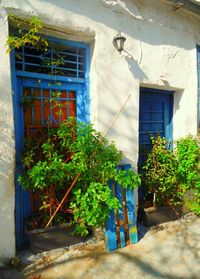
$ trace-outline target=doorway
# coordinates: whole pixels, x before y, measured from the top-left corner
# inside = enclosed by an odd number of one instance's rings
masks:
[[[155,136],[159,135],[166,138],[172,145],[173,137],[173,128],[172,124],[173,110],[173,91],[160,90],[147,88],[141,88],[140,91],[139,117],[139,148],[138,171],[142,174],[142,167],[146,159],[148,154],[151,150],[152,146],[151,145],[151,136]],[[139,189],[139,204],[142,203],[145,193],[145,189],[141,186]]]
[[[83,43],[71,42],[61,40],[54,38],[49,38],[49,46],[47,50],[43,50],[32,47],[25,46],[17,50],[12,51],[11,56],[12,77],[14,114],[15,131],[16,153],[15,197],[16,245],[18,249],[27,242],[24,232],[24,221],[31,214],[30,195],[28,191],[23,191],[17,180],[23,169],[22,162],[22,152],[24,145],[24,139],[32,137],[42,137],[44,131],[50,127],[59,127],[60,124],[69,117],[76,117],[77,121],[89,122],[89,92],[88,88],[89,64],[89,46]],[[62,63],[58,64],[54,63],[59,59]]]

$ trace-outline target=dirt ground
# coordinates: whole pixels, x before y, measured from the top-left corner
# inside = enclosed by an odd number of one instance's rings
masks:
[[[109,252],[105,249],[103,240],[97,244],[92,243],[81,247],[75,247],[66,251],[61,250],[44,255],[37,258],[30,264],[25,267],[21,272],[13,269],[5,269],[0,272],[0,279],[20,279],[24,278],[29,279],[130,279],[157,278],[167,278],[172,279],[181,278],[200,279],[200,219],[192,214],[189,214],[181,219],[176,221],[170,222],[154,227],[147,231],[143,238],[137,244],[131,245],[113,252]]]

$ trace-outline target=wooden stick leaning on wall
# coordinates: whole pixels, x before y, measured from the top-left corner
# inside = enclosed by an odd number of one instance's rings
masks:
[[[81,172],[80,171],[77,175],[69,188],[61,201],[52,215],[45,227],[45,228],[49,227],[49,226],[56,215],[60,208],[63,204],[71,191],[75,185],[81,174]],[[118,112],[112,120],[108,127],[103,134],[101,139],[98,144],[102,144],[101,143],[113,125],[114,123],[117,119],[120,114],[123,110],[126,105],[131,97],[131,95],[130,94]],[[88,161],[95,155],[96,151],[92,152],[88,159]]]

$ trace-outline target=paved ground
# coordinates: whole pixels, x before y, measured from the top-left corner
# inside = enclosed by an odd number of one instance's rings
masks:
[[[128,246],[111,253],[107,252],[102,241],[97,245],[91,244],[82,247],[70,249],[69,251],[61,251],[52,253],[39,258],[25,268],[21,273],[11,270],[4,270],[0,275],[0,279],[21,279],[23,278],[32,279],[121,279],[165,278],[174,279],[179,278],[184,279],[189,278],[200,279],[200,219],[192,215],[187,215],[187,217],[177,221],[169,222],[151,229],[145,235],[137,244]]]

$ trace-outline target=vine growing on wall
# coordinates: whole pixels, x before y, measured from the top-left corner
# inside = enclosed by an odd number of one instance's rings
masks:
[[[13,50],[17,50],[24,47],[35,47],[44,51],[47,52],[50,46],[47,38],[46,38],[40,34],[41,30],[42,30],[43,24],[40,18],[35,16],[31,17],[29,22],[23,23],[17,23],[18,30],[17,28],[17,34],[8,36],[6,44],[7,46],[7,53]],[[60,97],[61,93],[56,90],[52,91],[52,98],[49,100],[52,105],[52,109],[56,108],[57,110],[56,114],[61,117],[62,113],[62,109],[64,105],[58,101]],[[55,79],[54,83],[48,85],[61,85],[61,82],[56,82],[56,69],[54,69],[55,66],[59,66],[65,64],[61,56],[60,59],[51,59],[47,57],[43,60],[43,65],[49,66],[53,66]],[[27,98],[23,95],[21,99],[21,103],[25,108],[32,107],[34,102],[34,98]],[[21,58],[19,54],[18,53],[18,58]],[[12,14],[10,17],[14,17],[15,18]]]
[[[49,45],[47,40],[39,34],[42,28],[42,21],[37,17],[33,16],[33,18],[32,16],[28,25],[29,28],[27,29],[20,24],[16,25],[18,26],[18,35],[9,35],[7,38],[7,43],[6,41],[7,47],[7,51],[9,52],[13,49],[18,49],[24,46],[36,46],[37,48],[41,48],[46,49]]]

